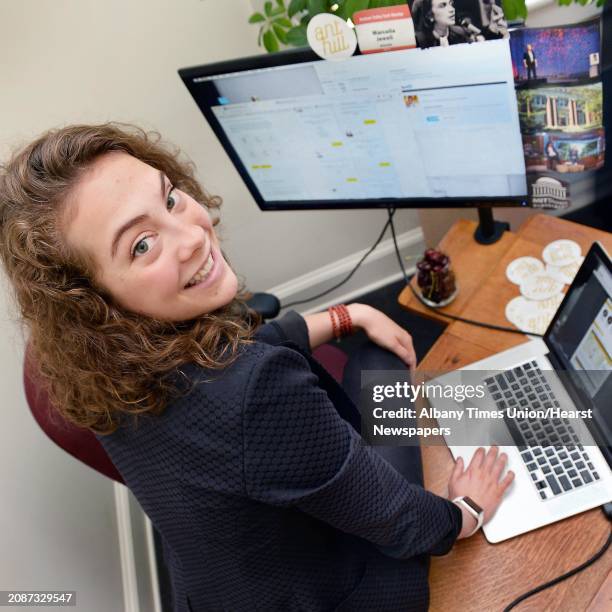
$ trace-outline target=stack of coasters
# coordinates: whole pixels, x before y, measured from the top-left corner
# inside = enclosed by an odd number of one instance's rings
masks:
[[[505,313],[506,318],[519,329],[528,333],[544,334],[563,299],[565,285],[572,282],[584,258],[581,253],[581,248],[576,242],[564,239],[552,242],[545,247],[542,254],[544,262],[534,257],[521,257],[510,262],[506,270],[506,276],[513,283],[519,286],[521,295],[510,300],[506,306]]]
[[[558,240],[547,245],[543,252],[543,258],[546,263],[546,269],[547,273],[559,279],[565,284],[571,284],[584,259],[581,253],[580,246],[575,242],[571,240]]]

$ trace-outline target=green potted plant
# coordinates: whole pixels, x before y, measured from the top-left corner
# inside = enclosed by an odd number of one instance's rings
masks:
[[[279,50],[281,44],[296,47],[308,46],[306,35],[306,30],[308,23],[312,17],[318,14],[328,12],[339,16],[344,19],[352,17],[353,13],[364,9],[390,6],[401,4],[403,0],[291,0],[287,2],[283,0],[270,0],[264,3],[263,11],[253,13],[248,22],[259,26],[259,46],[263,45],[268,52],[274,52]]]

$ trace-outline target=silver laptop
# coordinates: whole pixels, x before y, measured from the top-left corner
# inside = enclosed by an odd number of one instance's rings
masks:
[[[601,245],[596,242],[591,248],[542,340],[533,340],[435,379],[428,384],[480,384],[485,397],[469,400],[476,414],[497,414],[501,417],[458,421],[454,418],[438,418],[438,425],[453,432],[445,438],[454,459],[461,455],[467,465],[478,446],[497,444],[508,456],[508,469],[515,471],[516,477],[493,518],[483,528],[488,542],[495,543],[612,501],[612,262]],[[430,399],[429,403],[443,414],[451,414],[459,402],[452,399]],[[562,410],[579,418],[558,418]]]

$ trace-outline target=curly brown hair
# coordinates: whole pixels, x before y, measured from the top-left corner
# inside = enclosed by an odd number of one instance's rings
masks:
[[[193,163],[181,160],[180,150],[167,148],[157,132],[147,132],[132,125],[108,123],[100,125],[75,125],[49,131],[16,153],[0,169],[0,255],[12,287],[22,322],[30,333],[30,351],[36,362],[50,400],[67,421],[100,434],[113,433],[126,414],[161,413],[172,396],[187,394],[194,386],[183,386],[188,377],[178,367],[191,361],[212,371],[227,366],[236,358],[242,345],[252,342],[252,334],[260,318],[245,304],[246,295],[242,287],[232,302],[214,312],[181,322],[163,321],[125,310],[96,282],[97,270],[92,258],[69,247],[61,231],[69,194],[97,158],[111,151],[122,151],[165,173],[171,183],[209,209],[218,209],[222,199],[207,194],[195,179]]]

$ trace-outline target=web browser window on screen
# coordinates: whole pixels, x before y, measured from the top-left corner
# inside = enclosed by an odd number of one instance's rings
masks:
[[[584,377],[590,396],[595,396],[603,386],[607,379],[612,368],[612,299],[602,292],[598,297],[603,300],[593,321],[589,326],[573,354],[571,355],[570,362],[574,368],[586,371],[587,375]]]
[[[431,198],[485,196],[520,196],[528,193],[509,45],[507,39],[475,45],[456,45],[452,50],[437,48],[357,56],[341,62],[322,61],[255,70],[246,73],[201,78],[213,81],[218,94],[212,110],[265,201],[391,198]]]

